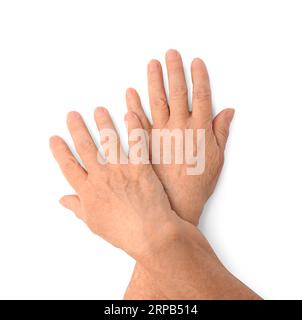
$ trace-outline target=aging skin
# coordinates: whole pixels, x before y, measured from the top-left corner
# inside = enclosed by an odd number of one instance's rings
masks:
[[[241,299],[258,299],[256,295],[226,270],[219,261],[212,249],[204,237],[196,227],[180,218],[172,209],[167,195],[159,179],[150,164],[100,164],[97,160],[97,149],[81,116],[75,112],[71,112],[68,116],[67,123],[77,151],[83,162],[85,168],[80,165],[62,138],[55,136],[50,139],[50,147],[66,178],[77,194],[65,196],[61,199],[61,204],[72,211],[87,224],[90,229],[113,245],[125,251],[131,256],[146,270],[164,296],[170,299]],[[99,129],[106,128],[114,128],[112,121],[106,109],[98,108],[95,112],[95,120]],[[126,116],[129,132],[136,128],[141,128],[141,123],[135,113],[129,111]]]
[[[208,73],[204,62],[198,58],[193,60],[191,66],[191,76],[193,85],[192,100],[192,112],[189,111],[188,93],[181,56],[176,50],[169,50],[166,54],[166,61],[169,91],[169,100],[164,88],[163,74],[160,62],[156,60],[151,60],[147,69],[149,98],[153,124],[151,125],[144,112],[137,92],[133,89],[127,89],[126,99],[128,110],[136,113],[139,117],[144,128],[150,132],[152,128],[167,128],[172,130],[176,128],[205,129],[206,144],[205,149],[205,171],[200,175],[187,175],[186,171],[187,165],[162,165],[153,165],[154,170],[162,183],[170,201],[173,210],[183,219],[197,226],[205,203],[213,192],[222,168],[224,159],[224,151],[228,136],[230,124],[234,115],[234,109],[226,109],[222,111],[213,119],[212,112],[211,92]],[[154,284],[153,280],[143,268],[136,264],[134,273],[125,295],[125,299],[166,299]]]

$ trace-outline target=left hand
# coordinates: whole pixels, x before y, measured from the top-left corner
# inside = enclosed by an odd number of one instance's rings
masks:
[[[100,164],[98,160],[99,155],[96,147],[80,114],[72,111],[68,116],[67,124],[78,152],[86,168],[82,167],[73,155],[65,142],[59,137],[51,137],[50,146],[54,156],[61,168],[65,177],[78,194],[65,196],[61,200],[61,204],[72,211],[87,224],[91,230],[112,244],[122,249],[132,256],[136,258],[146,254],[157,237],[161,239],[169,236],[169,230],[177,216],[172,210],[166,194],[158,178],[154,172],[150,164]],[[111,119],[107,110],[103,108],[98,108],[95,113],[95,120],[99,129],[109,128],[115,130]],[[128,112],[127,117],[129,134],[133,129],[141,127],[139,119],[133,112]]]

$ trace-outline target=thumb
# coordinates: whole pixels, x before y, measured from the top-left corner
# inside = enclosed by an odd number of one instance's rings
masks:
[[[224,149],[228,138],[230,125],[234,116],[235,110],[233,109],[225,109],[222,111],[214,118],[213,123],[213,130],[214,134],[216,137],[218,145],[223,149]]]
[[[82,218],[81,209],[81,205],[79,197],[76,195],[64,195],[60,200],[60,204],[64,207],[74,212],[77,217],[81,219],[84,219]]]

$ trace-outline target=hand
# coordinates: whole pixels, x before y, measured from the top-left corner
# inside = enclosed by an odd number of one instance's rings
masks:
[[[169,87],[169,102],[165,92],[161,65],[159,61],[153,60],[148,64],[148,84],[149,96],[153,125],[151,125],[145,114],[141,104],[139,96],[134,89],[128,89],[126,94],[127,108],[137,114],[145,130],[151,132],[151,128],[170,129],[205,129],[205,169],[201,175],[187,175],[187,164],[179,165],[173,164],[169,165],[157,164],[153,166],[167,193],[172,207],[180,217],[187,221],[197,225],[204,205],[214,190],[223,165],[225,147],[227,140],[230,126],[234,113],[234,109],[226,109],[222,111],[213,119],[212,112],[211,92],[208,75],[205,64],[199,59],[194,59],[191,66],[191,72],[193,84],[192,103],[192,112],[189,111],[187,87],[184,74],[183,66],[180,54],[174,50],[169,50],[166,55],[166,59]],[[149,274],[137,264],[134,273],[125,295],[127,299],[143,298],[148,299],[162,299],[166,298],[155,285]],[[195,150],[197,146],[193,145]]]
[[[106,163],[102,158],[102,164],[97,160],[99,156],[98,151],[80,115],[75,112],[71,112],[68,117],[68,127],[78,152],[85,166],[86,170],[77,161],[64,141],[59,137],[52,137],[50,141],[50,147],[66,178],[77,193],[77,195],[66,196],[61,199],[61,203],[67,208],[71,210],[89,226],[91,230],[112,244],[122,249],[140,262],[150,273],[167,297],[176,299],[183,298],[191,299],[214,298],[259,298],[255,294],[236,279],[222,266],[204,237],[193,225],[180,219],[172,210],[170,204],[161,184],[150,164],[116,164]],[[99,129],[109,128],[115,130],[108,113],[104,108],[98,108],[95,113],[95,119]],[[141,127],[139,120],[134,113],[129,112],[127,116],[129,136],[133,129]],[[148,151],[145,143],[146,152]]]
[[[87,224],[92,231],[111,243],[127,252],[132,256],[136,257],[148,252],[148,248],[158,234],[169,234],[168,229],[171,218],[176,215],[172,211],[169,201],[159,180],[150,164],[100,164],[97,159],[98,151],[80,115],[72,111],[68,116],[67,123],[77,151],[87,170],[82,167],[73,155],[65,142],[59,137],[52,137],[50,141],[50,147],[66,178],[78,195],[64,196],[61,200],[61,204],[72,211]],[[114,130],[114,126],[107,110],[103,108],[98,108],[95,113],[95,120],[99,130],[109,128]],[[134,113],[127,113],[128,129],[130,131],[141,126],[139,120]]]
[[[169,50],[166,55],[166,62],[168,74],[169,90],[169,102],[164,89],[162,70],[160,63],[153,59],[148,66],[148,82],[149,96],[153,125],[150,124],[144,112],[138,95],[134,89],[128,89],[126,97],[128,110],[136,113],[139,117],[144,128],[150,132],[152,128],[169,129],[205,129],[205,171],[200,175],[188,175],[186,171],[187,165],[163,164],[153,165],[154,170],[160,179],[168,195],[172,208],[185,220],[197,225],[203,206],[214,190],[224,161],[224,151],[228,136],[229,127],[234,114],[234,109],[226,109],[221,112],[213,119],[212,114],[211,92],[208,75],[205,65],[200,59],[193,59],[191,70],[193,84],[192,105],[192,112],[189,112],[187,88],[180,54],[174,50]]]

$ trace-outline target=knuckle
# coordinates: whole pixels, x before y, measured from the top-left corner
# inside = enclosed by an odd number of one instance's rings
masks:
[[[193,98],[196,100],[194,101],[201,102],[210,101],[211,99],[211,93],[210,89],[202,89],[201,88],[193,90]]]
[[[162,109],[166,107],[167,105],[167,101],[165,97],[161,96],[158,97],[154,99],[152,104],[158,108],[158,109]]]
[[[187,98],[188,92],[187,87],[185,85],[176,87],[172,90],[171,89],[170,95],[170,99],[178,99]]]
[[[88,139],[84,139],[86,140],[81,141],[80,145],[80,149],[84,152],[88,152],[94,149],[94,142],[93,144],[92,140]]]
[[[69,158],[64,162],[63,167],[64,171],[68,171],[66,172],[72,171],[76,168],[78,167],[77,159],[69,157],[71,158]]]
[[[220,129],[218,129],[218,134],[222,140],[223,139],[225,142],[228,138],[228,130]]]

